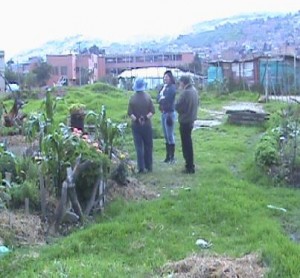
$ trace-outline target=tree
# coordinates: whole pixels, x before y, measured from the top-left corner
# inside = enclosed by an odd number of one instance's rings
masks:
[[[41,63],[37,65],[37,66],[32,72],[36,75],[37,81],[39,86],[45,86],[48,80],[50,79],[51,75],[52,66],[45,62],[41,62]]]
[[[37,77],[35,73],[31,72],[27,73],[24,77],[24,82],[23,87],[27,89],[31,90],[31,88],[36,86],[37,84]]]
[[[202,71],[202,62],[198,55],[196,54],[194,57],[194,59],[192,63],[190,63],[189,67],[190,71],[194,72],[196,74],[201,75]]]
[[[18,83],[19,78],[17,73],[8,68],[6,68],[5,71],[4,76],[5,74],[5,79],[6,83],[12,84],[14,83]]]
[[[99,47],[95,45],[93,45],[93,46],[89,48],[89,53],[98,55],[103,54],[105,54],[105,49],[99,49]]]

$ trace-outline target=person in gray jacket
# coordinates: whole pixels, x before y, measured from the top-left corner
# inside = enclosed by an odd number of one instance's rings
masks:
[[[199,105],[199,98],[198,93],[196,89],[193,84],[191,77],[187,75],[182,75],[179,80],[179,90],[181,91],[177,100],[175,104],[175,108],[178,114],[179,129],[180,133],[182,148],[183,156],[185,160],[185,168],[184,173],[192,174],[195,173],[194,157],[193,148],[192,136],[191,135],[194,124],[194,122],[197,118],[198,109]]]

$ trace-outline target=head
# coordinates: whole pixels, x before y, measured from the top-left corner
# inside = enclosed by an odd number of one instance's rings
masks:
[[[139,78],[136,78],[134,83],[133,90],[136,92],[144,92],[146,89],[147,85],[143,78],[137,77]]]
[[[187,75],[182,75],[179,79],[179,83],[180,87],[184,88],[190,85],[193,85],[193,81],[191,77]]]
[[[175,79],[171,71],[170,70],[166,70],[168,71],[165,71],[163,78],[164,83],[167,84],[175,84]]]

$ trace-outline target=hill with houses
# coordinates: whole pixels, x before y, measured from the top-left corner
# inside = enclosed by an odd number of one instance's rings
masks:
[[[295,13],[281,14],[268,13],[254,14],[248,14],[232,17],[202,22],[191,27],[192,32],[185,34],[180,34],[176,37],[164,37],[155,39],[137,41],[131,44],[120,42],[108,43],[100,39],[91,39],[79,34],[62,40],[56,40],[50,41],[39,47],[19,54],[18,57],[19,61],[24,61],[31,57],[39,56],[44,57],[48,54],[62,54],[77,53],[86,51],[93,46],[97,46],[103,53],[112,54],[116,53],[123,54],[134,53],[138,51],[157,52],[183,52],[190,51],[198,53],[202,58],[215,59],[218,57],[228,58],[238,58],[246,54],[255,55],[267,51],[274,55],[281,54],[290,54],[296,49],[298,56],[300,48],[294,46],[300,43],[300,11],[295,11]]]

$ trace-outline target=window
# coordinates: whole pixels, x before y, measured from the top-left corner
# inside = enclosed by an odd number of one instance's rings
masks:
[[[136,58],[136,62],[144,62],[145,60],[144,56],[137,56]]]
[[[116,58],[106,58],[105,61],[107,63],[116,63]]]
[[[55,75],[59,75],[58,67],[52,67],[52,74]]]
[[[67,67],[66,66],[62,66],[60,69],[61,71],[61,75],[65,75],[66,77],[67,73]]]

